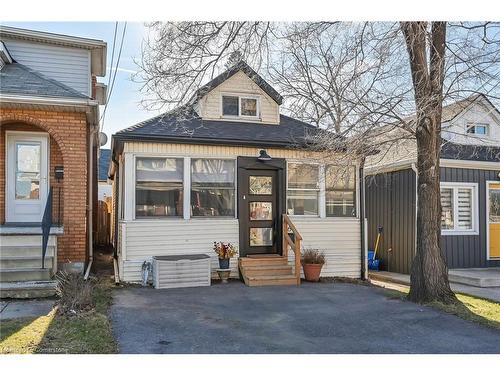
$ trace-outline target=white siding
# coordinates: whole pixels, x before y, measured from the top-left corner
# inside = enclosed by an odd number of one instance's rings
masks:
[[[211,256],[212,277],[217,277],[215,271],[218,266],[218,259],[212,249],[214,241],[230,242],[238,246],[239,234],[238,223],[237,219],[199,219],[186,221],[181,219],[138,220],[122,223],[125,228],[123,239],[122,252],[121,267],[123,280],[129,282],[139,282],[141,278],[141,265],[144,260],[151,261],[153,256],[189,254],[206,254]],[[232,277],[237,277],[237,258],[232,258],[231,263]]]
[[[63,47],[25,41],[19,40],[13,40],[5,38],[3,40],[13,59],[22,64],[48,77],[56,80],[86,95],[91,96],[90,55],[90,50],[68,47]]]
[[[327,219],[292,217],[292,221],[296,226],[303,239],[302,249],[315,249],[325,252],[326,262],[322,270],[321,276],[326,277],[341,277],[360,278],[361,254],[360,221],[357,219],[344,218],[340,219],[325,218]],[[289,262],[293,264],[294,258],[292,250],[289,250]]]
[[[275,124],[279,124],[279,105],[270,97],[254,82],[244,73],[240,71],[215,88],[202,98],[200,102],[201,108],[201,117],[204,119],[221,119],[222,115],[221,108],[221,95],[224,94],[258,95],[260,98],[260,113],[262,123]],[[254,122],[256,120],[243,120]]]

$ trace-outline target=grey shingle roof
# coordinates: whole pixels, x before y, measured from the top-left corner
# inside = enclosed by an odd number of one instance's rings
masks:
[[[101,181],[106,181],[108,176],[108,170],[110,162],[111,154],[111,150],[109,149],[102,149],[101,147],[100,152],[99,162],[98,169],[98,180]]]
[[[441,159],[449,159],[462,160],[475,161],[500,162],[500,147],[489,146],[475,145],[464,145],[447,142],[442,144],[441,151]]]
[[[175,111],[155,117],[120,131],[113,135],[115,139],[157,140],[190,143],[249,145],[272,147],[303,146],[312,142],[315,134],[322,131],[311,125],[284,115],[280,115],[280,124],[276,125],[247,122],[212,120],[202,120],[190,107],[186,109]]]
[[[85,99],[90,99],[87,96],[69,87],[62,83],[50,78],[23,65],[18,63],[12,63],[4,66],[0,71],[0,89],[2,94],[10,94],[49,97],[59,97]]]

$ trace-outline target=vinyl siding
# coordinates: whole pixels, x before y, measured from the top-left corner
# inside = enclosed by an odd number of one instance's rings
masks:
[[[90,57],[90,51],[83,49],[67,47],[62,47],[18,40],[4,39],[4,43],[15,61],[24,65],[48,77],[56,80],[82,93],[89,96],[91,95]]]
[[[262,123],[275,124],[279,124],[279,105],[270,97],[244,73],[240,71],[215,88],[201,99],[201,117],[204,119],[222,119],[221,106],[221,99],[222,93],[246,95],[258,95],[260,98],[260,113]],[[256,122],[253,119],[248,121]]]

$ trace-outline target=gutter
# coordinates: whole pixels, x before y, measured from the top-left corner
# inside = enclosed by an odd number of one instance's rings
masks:
[[[366,228],[365,207],[365,183],[364,168],[365,158],[363,158],[359,169],[360,179],[360,228],[361,250],[361,271],[360,273],[362,281],[367,279],[367,274],[365,265],[366,261],[366,253],[365,249],[367,241],[365,232]]]
[[[71,99],[71,98],[48,97],[44,97],[26,96],[18,95],[0,94],[0,101],[2,104],[9,103],[22,104],[45,105],[72,106],[81,106],[85,107],[92,106],[97,106],[99,105],[98,101],[92,99],[78,98]]]
[[[87,222],[88,226],[88,246],[89,260],[86,271],[84,275],[84,280],[88,279],[93,262],[93,223],[94,189],[93,185],[94,181],[94,171],[93,167],[94,161],[94,151],[93,153],[95,136],[98,130],[98,128],[94,125],[89,134],[89,145],[88,168],[88,218]]]

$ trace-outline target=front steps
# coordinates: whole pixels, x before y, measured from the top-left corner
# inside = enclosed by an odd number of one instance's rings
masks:
[[[289,265],[287,259],[278,255],[274,256],[262,255],[264,256],[252,256],[239,258],[239,268],[244,281],[247,286],[259,286],[282,285],[300,285],[300,280],[295,277],[292,266]]]
[[[45,258],[45,268],[41,269],[42,253],[42,235],[1,235],[0,240],[0,298],[31,298],[51,296],[55,294],[55,284],[52,280],[52,276],[56,270],[54,269],[56,253],[56,236],[50,235]]]

